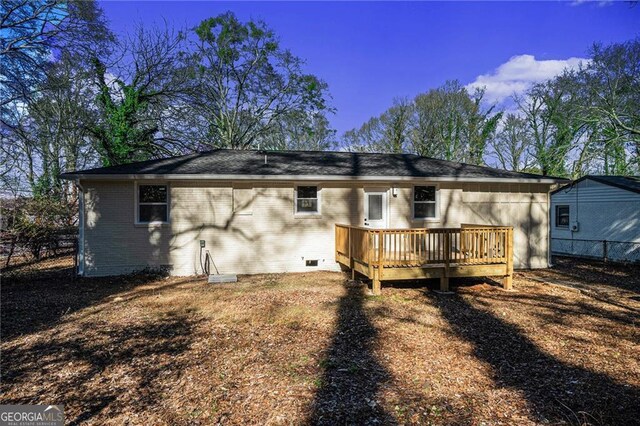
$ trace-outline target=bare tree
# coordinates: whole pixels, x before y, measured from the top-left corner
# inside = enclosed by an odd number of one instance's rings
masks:
[[[365,122],[360,128],[348,130],[343,136],[343,145],[348,151],[355,152],[384,152],[381,144],[382,136],[380,117],[374,117]]]
[[[592,48],[592,59],[589,64],[571,75],[572,82],[581,88],[581,96],[576,105],[576,111],[582,121],[591,128],[592,138],[591,147],[600,153],[601,172],[608,174],[628,174],[640,172],[640,38],[626,42],[604,46],[596,43]]]
[[[393,104],[380,118],[380,122],[382,126],[382,138],[381,142],[383,151],[388,152],[399,153],[406,152],[408,148],[408,137],[410,126],[410,122],[413,110],[412,104],[405,99],[395,99]]]
[[[186,91],[192,77],[183,67],[182,54],[183,33],[166,27],[146,29],[139,26],[134,36],[120,43],[117,56],[110,65],[96,57],[93,58],[93,71],[97,94],[97,102],[93,122],[88,125],[87,129],[97,147],[104,165],[111,165],[169,155],[186,151],[185,145],[178,135],[182,115],[177,116],[181,111],[180,107],[181,97]]]
[[[4,108],[16,102],[21,102],[30,97],[41,87],[40,83],[45,80],[47,69],[60,53],[81,55],[91,50],[106,50],[106,46],[113,38],[107,27],[100,9],[94,1],[72,0],[4,0],[0,5],[0,31],[3,35],[0,44],[0,59],[2,63],[0,94],[0,107]]]
[[[568,155],[572,148],[571,141],[561,135],[561,128],[557,126],[561,121],[561,107],[563,91],[550,83],[536,84],[525,96],[514,98],[527,123],[529,133],[532,139],[532,145],[531,154],[536,162],[536,166],[543,175],[562,176],[567,176],[567,167]]]
[[[275,150],[302,150],[319,151],[330,150],[334,148],[336,144],[335,137],[335,130],[331,129],[329,122],[323,113],[310,114],[302,112],[296,112],[291,115],[279,120],[274,128],[261,142],[261,148]]]
[[[47,72],[47,79],[43,84],[40,96],[29,99],[21,108],[11,109],[17,115],[10,120],[12,124],[3,126],[6,136],[0,149],[5,158],[11,159],[13,166],[9,173],[15,178],[22,177],[34,194],[62,195],[64,188],[59,176],[63,171],[93,164],[94,156],[84,128],[95,93],[91,88],[89,77],[86,73],[76,67],[73,61],[64,59],[53,64]]]
[[[493,107],[486,108],[482,105],[483,91],[477,91],[472,95],[456,81],[451,81],[438,88],[417,96],[411,101],[396,99],[390,108],[378,117],[372,118],[359,128],[348,131],[343,137],[343,144],[351,150],[387,152],[414,152],[422,155],[458,161],[465,161],[482,165],[486,146],[497,126],[502,113],[495,113]]]
[[[408,152],[411,148],[409,145],[410,127],[413,113],[413,107],[412,103],[404,99],[396,98],[393,102],[392,106],[378,117],[374,117],[366,122],[358,129],[347,131],[343,137],[343,142],[346,148],[351,151],[385,152],[394,153],[399,153]]]
[[[242,149],[258,146],[285,121],[324,113],[327,109],[326,98],[327,85],[315,76],[302,72],[303,61],[281,47],[273,31],[260,21],[240,22],[231,12],[202,21],[195,31],[197,38],[194,46],[195,52],[192,56],[195,83],[188,104],[193,106],[190,113],[198,131],[190,137],[199,141],[202,146]]]
[[[508,114],[503,121],[502,126],[498,131],[491,144],[495,155],[501,168],[508,170],[519,171],[529,171],[532,165],[531,156],[529,151],[532,145],[532,139],[525,119],[514,114]]]
[[[0,4],[0,29],[3,34],[0,50],[0,82],[0,159],[7,167],[2,176],[4,185],[20,186],[20,191],[26,187],[33,192],[60,192],[59,175],[63,167],[75,167],[75,160],[67,166],[67,160],[72,154],[78,156],[78,140],[85,140],[77,135],[82,125],[74,116],[82,102],[72,94],[81,86],[86,87],[88,81],[81,82],[81,69],[86,63],[90,51],[108,52],[108,44],[112,39],[99,8],[94,1],[72,1],[38,0],[32,1],[8,0]]]

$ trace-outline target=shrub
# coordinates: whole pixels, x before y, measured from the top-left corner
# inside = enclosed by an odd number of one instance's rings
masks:
[[[24,197],[4,201],[1,206],[2,224],[2,241],[10,245],[6,262],[7,266],[16,247],[26,249],[36,259],[40,259],[44,251],[51,251],[55,253],[61,246],[62,242],[77,234],[73,205],[60,198],[48,196]]]

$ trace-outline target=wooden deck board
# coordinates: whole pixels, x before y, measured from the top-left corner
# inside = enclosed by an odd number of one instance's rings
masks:
[[[509,227],[500,227],[473,225],[466,225],[461,228],[411,229],[373,229],[343,225],[336,225],[336,261],[364,275],[373,281],[374,293],[379,294],[382,281],[416,279],[441,278],[441,289],[448,290],[449,278],[487,276],[502,276],[504,288],[511,288],[513,269],[513,229]]]

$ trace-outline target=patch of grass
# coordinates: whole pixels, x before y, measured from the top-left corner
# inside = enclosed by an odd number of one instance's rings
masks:
[[[401,303],[412,304],[416,303],[416,300],[413,298],[407,297],[401,294],[395,293],[390,296],[390,301]]]
[[[219,409],[219,407],[217,401],[213,401],[210,406],[210,411],[211,415],[216,415]]]
[[[318,364],[320,368],[324,370],[331,369],[336,367],[336,362],[329,358],[323,358],[325,359],[321,359]]]
[[[347,371],[350,373],[355,373],[359,371],[360,369],[360,368],[357,364],[353,363],[350,363],[348,367],[347,366]]]

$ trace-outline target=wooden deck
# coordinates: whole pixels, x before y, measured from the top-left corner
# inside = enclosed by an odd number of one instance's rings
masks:
[[[447,291],[450,277],[501,276],[504,289],[511,289],[513,270],[513,228],[500,226],[464,225],[460,228],[375,229],[347,225],[335,224],[335,235],[336,261],[351,269],[353,277],[357,271],[372,280],[374,294],[381,294],[381,281],[394,280],[440,278],[440,290]]]

